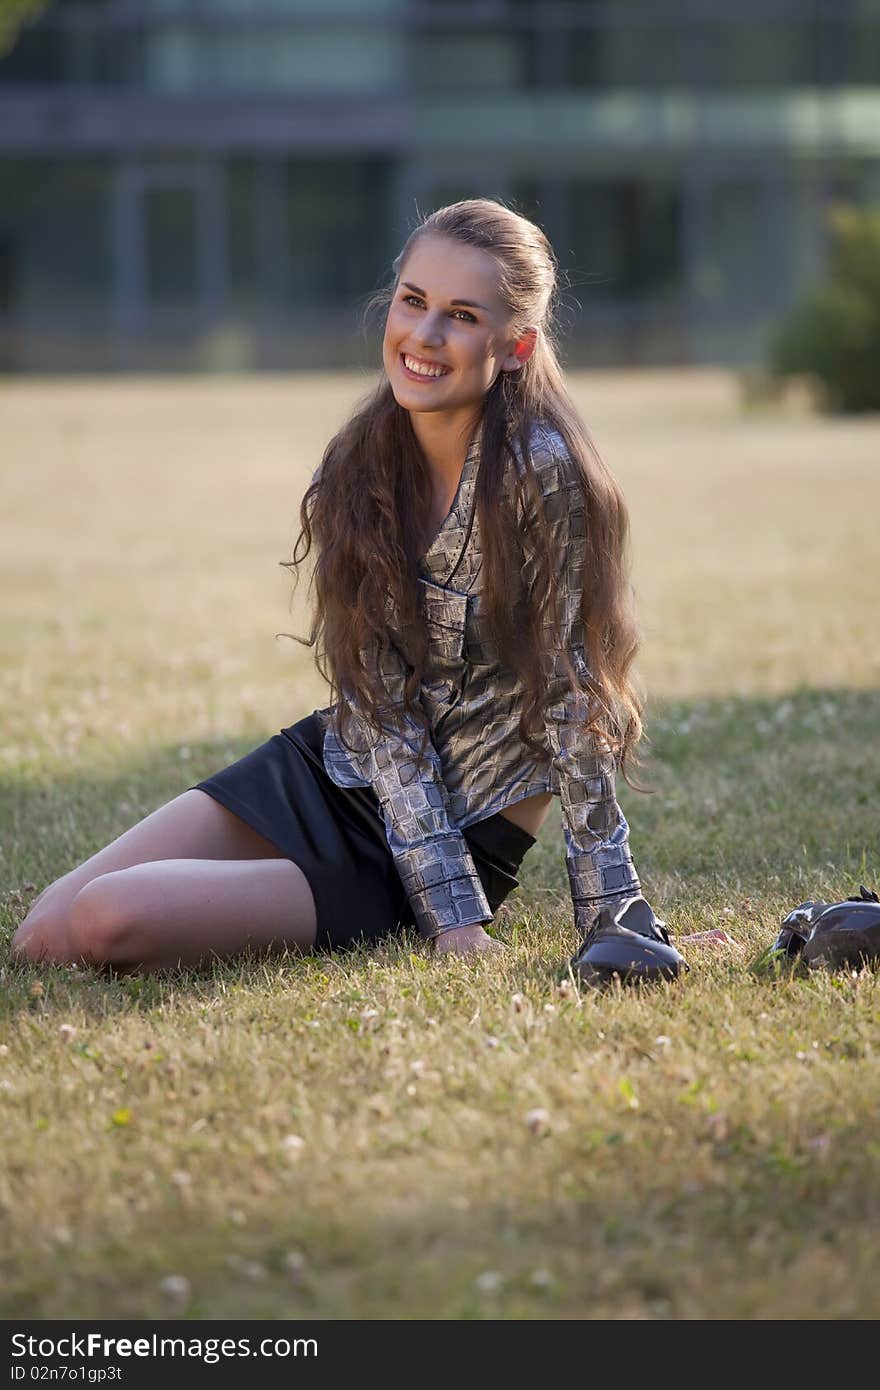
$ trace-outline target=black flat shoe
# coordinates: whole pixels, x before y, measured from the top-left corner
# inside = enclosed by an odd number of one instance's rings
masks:
[[[809,900],[801,904],[786,915],[781,924],[780,930],[770,949],[773,955],[783,956],[792,961],[800,957],[816,919],[830,904],[822,900]]]
[[[597,986],[609,983],[614,976],[629,984],[674,979],[690,968],[678,951],[671,945],[665,924],[656,918],[648,902],[641,895],[624,900],[613,908],[603,908],[571,963],[572,972],[584,983]]]
[[[827,968],[832,970],[844,967],[858,969],[865,964],[876,964],[880,959],[880,901],[877,894],[860,885],[860,895],[826,907],[815,919],[803,949],[803,958],[811,969]]]

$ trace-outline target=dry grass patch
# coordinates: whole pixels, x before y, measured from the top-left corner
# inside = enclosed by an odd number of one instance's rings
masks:
[[[832,898],[880,880],[880,701],[868,528],[878,505],[877,422],[817,421],[800,412],[739,415],[735,382],[724,373],[595,373],[574,379],[579,401],[631,502],[648,705],[647,797],[620,784],[637,863],[651,901],[679,934],[724,926],[733,947],[692,947],[685,981],[646,992],[580,993],[563,971],[573,946],[558,811],[552,815],[495,927],[508,952],[492,962],[432,961],[411,938],[331,957],[251,959],[155,979],[0,965],[0,1286],[3,1317],[656,1317],[876,1317],[878,994],[875,974],[762,977],[749,968],[787,909],[810,895]],[[273,634],[301,630],[301,610],[289,613],[286,571],[299,499],[325,440],[367,379],[331,376],[253,381],[8,384],[0,399],[12,459],[9,507],[2,520],[2,787],[0,929],[7,942],[37,891],[170,797],[324,701],[301,649]]]

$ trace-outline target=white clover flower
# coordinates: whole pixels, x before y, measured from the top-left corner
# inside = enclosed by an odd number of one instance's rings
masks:
[[[286,1252],[280,1264],[284,1272],[294,1278],[298,1278],[304,1275],[308,1269],[308,1262],[303,1252],[296,1249]]]
[[[549,1113],[546,1109],[540,1108],[536,1108],[531,1110],[525,1115],[524,1120],[526,1126],[531,1133],[537,1136],[545,1135],[548,1131],[550,1118]]]
[[[499,1271],[487,1270],[480,1274],[474,1281],[476,1287],[480,1293],[489,1294],[499,1291],[503,1285],[504,1281],[504,1277]]]
[[[189,1281],[184,1275],[172,1274],[164,1277],[160,1282],[159,1288],[164,1297],[170,1302],[177,1305],[183,1305],[190,1298],[191,1286]]]

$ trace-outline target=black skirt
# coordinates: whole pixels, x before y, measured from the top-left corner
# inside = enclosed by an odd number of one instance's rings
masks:
[[[191,787],[208,793],[269,840],[304,872],[313,893],[317,917],[316,949],[334,949],[362,940],[374,941],[416,924],[388,845],[384,820],[376,793],[370,787],[340,788],[329,778],[323,763],[323,730],[314,712],[273,736],[245,756]],[[493,913],[518,883],[517,870],[535,838],[499,812],[462,830]]]

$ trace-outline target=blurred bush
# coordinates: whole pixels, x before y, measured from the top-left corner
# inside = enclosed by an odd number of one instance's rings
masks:
[[[861,210],[840,204],[830,209],[831,246],[827,276],[789,316],[770,343],[769,370],[777,378],[804,375],[815,378],[820,387],[820,406],[832,412],[860,412],[880,409],[880,210]]]
[[[22,27],[26,24],[34,21],[47,6],[48,0],[0,0],[0,59],[10,51],[14,44]]]

